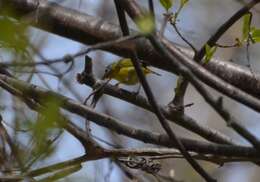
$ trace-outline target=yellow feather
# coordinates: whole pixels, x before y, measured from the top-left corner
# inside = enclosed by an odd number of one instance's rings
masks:
[[[109,79],[114,79],[121,83],[128,85],[134,85],[138,83],[139,83],[138,77],[136,73],[135,69],[130,58],[125,58],[113,63],[108,66],[104,75],[103,78],[104,79],[108,78]],[[144,66],[142,66],[143,73],[146,75],[150,73],[153,73],[158,75],[158,73],[156,73],[148,68]]]

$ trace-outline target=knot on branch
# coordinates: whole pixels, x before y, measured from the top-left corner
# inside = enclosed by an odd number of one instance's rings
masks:
[[[66,63],[66,64],[74,61],[74,57],[73,56],[68,54],[67,56],[66,54],[63,58],[64,63]]]
[[[89,99],[93,96],[92,101],[90,105],[91,106],[94,108],[99,100],[102,96],[103,95],[105,86],[107,85],[110,80],[108,80],[105,82],[102,81],[95,78],[92,69],[92,59],[88,56],[86,54],[85,59],[85,65],[84,69],[82,73],[77,74],[77,80],[80,84],[84,84],[88,85],[93,88],[93,92],[85,99],[84,104],[86,104]]]
[[[84,69],[82,73],[78,73],[77,75],[77,79],[78,83],[82,84],[86,84],[87,82],[87,85],[93,86],[96,82],[96,81],[93,74],[92,67],[92,59],[88,56],[86,54],[85,59],[85,65]]]
[[[178,106],[174,105],[172,102],[168,104],[165,108],[170,115],[175,116],[176,114],[179,115],[177,114],[181,115],[184,114],[184,109],[190,107],[194,105],[194,103],[184,104],[186,105],[180,105]]]
[[[119,161],[123,163],[128,167],[134,169],[140,169],[148,173],[158,173],[161,169],[161,164],[157,161],[152,160],[152,159],[141,157],[130,157],[124,160],[123,159],[119,160]]]
[[[222,96],[218,98],[217,101],[217,105],[221,108],[223,108],[223,97]]]

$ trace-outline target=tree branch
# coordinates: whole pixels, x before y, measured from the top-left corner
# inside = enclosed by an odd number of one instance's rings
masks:
[[[226,82],[213,74],[206,69],[195,62],[175,46],[171,44],[165,44],[161,38],[157,36],[153,35],[154,36],[149,36],[151,42],[156,49],[161,51],[159,52],[171,62],[171,66],[174,67],[193,84],[196,88],[201,87],[198,78],[205,83],[210,86],[214,88],[224,94],[251,108],[256,111],[260,112],[260,101],[243,91]],[[140,10],[137,12],[132,12],[133,6],[137,9],[138,8],[137,4],[133,1],[123,0],[124,7],[130,15],[134,14],[133,19],[139,18],[143,16],[142,13],[140,16]]]
[[[159,121],[161,125],[164,129],[173,143],[175,143],[177,147],[187,161],[199,175],[207,181],[212,182],[217,181],[211,177],[200,165],[201,164],[197,163],[195,159],[194,160],[190,154],[189,154],[177,135],[174,133],[165,117],[162,113],[155,99],[150,87],[142,70],[141,65],[141,64],[135,51],[134,50],[131,56],[131,59],[139,80],[141,83],[149,102],[151,105],[153,110]],[[129,34],[129,30],[126,19],[124,10],[122,8],[121,3],[119,0],[115,0],[116,8],[120,24],[121,29],[123,33],[123,36],[128,36]]]
[[[159,106],[161,111],[167,119],[185,128],[190,131],[195,133],[204,138],[212,142],[223,144],[234,144],[234,142],[228,137],[219,132],[218,131],[201,124],[189,116],[183,113],[179,112],[178,107],[172,108],[167,107]],[[99,80],[92,75],[90,75],[83,71],[82,73],[77,75],[77,76],[79,83],[83,84],[83,83],[93,88],[98,88],[102,85],[104,85],[103,90],[104,94],[107,94],[114,97],[118,98],[147,110],[153,112],[152,106],[148,103],[147,99],[140,95],[137,95],[134,93],[121,88],[119,88],[110,84],[105,84],[105,82],[101,80]],[[181,111],[183,106],[182,105],[180,109]]]
[[[110,116],[93,111],[92,109],[86,106],[59,94],[39,87],[35,85],[29,84],[20,80],[17,80],[0,74],[0,79],[10,85],[16,89],[21,91],[26,97],[34,99],[36,101],[38,101],[50,96],[60,101],[62,108],[70,112],[78,115],[84,118],[87,118],[92,121],[99,125],[110,129],[120,134],[148,143],[169,147],[176,147],[169,139],[169,137],[163,134],[155,133],[140,129],[136,129],[124,124],[120,121]],[[248,147],[215,144],[183,138],[179,138],[187,150],[203,154],[212,154],[225,156],[242,157],[254,157],[259,156],[258,152],[254,148]]]
[[[47,3],[41,2],[39,8],[39,15],[37,18],[37,22],[32,22],[32,25],[52,33],[89,45],[95,44],[101,42],[117,39],[121,37],[120,28],[113,24],[103,21],[102,20],[74,10],[60,6],[58,4],[46,2]],[[217,75],[224,80],[259,98],[260,98],[260,74],[256,73],[252,74],[248,68],[217,59],[212,59],[205,67],[213,73]],[[149,42],[142,38],[134,41],[128,41],[119,45],[119,44],[103,49],[124,57],[128,57],[133,50],[136,50],[139,57],[154,66],[174,73],[179,73],[171,66],[170,61],[159,55],[153,48]],[[21,17],[37,9],[38,5],[37,0],[25,1],[27,0],[3,0],[3,5],[0,9],[4,9],[8,5],[12,7],[16,12],[16,17]],[[193,56],[193,51],[175,44],[183,52],[184,52],[191,57]],[[174,51],[173,43],[163,38],[162,41],[166,44],[170,51]],[[141,13],[136,7],[132,7],[137,14]]]

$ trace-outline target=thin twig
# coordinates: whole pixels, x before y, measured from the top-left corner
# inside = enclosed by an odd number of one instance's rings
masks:
[[[96,112],[90,108],[82,104],[50,90],[47,90],[43,88],[18,80],[0,74],[0,79],[16,89],[23,93],[24,97],[28,99],[33,99],[34,101],[45,100],[46,96],[55,98],[61,103],[60,107],[70,112],[78,115],[84,118],[87,118],[92,121],[99,125],[107,128],[120,134],[149,143],[155,144],[168,147],[176,147],[176,144],[172,143],[172,142],[167,135],[155,133],[153,132],[140,129],[137,129],[125,124],[123,124],[124,122],[110,116]],[[213,144],[205,142],[189,139],[183,138],[179,138],[182,142],[189,151],[195,151],[199,153],[216,154],[226,156],[243,156],[252,157],[259,156],[257,152],[254,148],[238,146]]]
[[[166,118],[171,121],[187,129],[212,142],[226,144],[233,144],[235,143],[231,141],[231,139],[219,132],[213,129],[201,124],[185,114],[180,114],[180,110],[181,111],[187,106],[183,105],[179,105],[181,106],[168,106],[166,107],[160,106],[160,109],[163,113]],[[104,88],[104,94],[107,94],[125,101],[150,111],[153,112],[153,110],[147,99],[140,95],[137,95],[133,92],[120,88],[117,87],[110,84],[106,84]],[[86,75],[84,71],[80,74],[78,74],[78,79],[79,83],[83,84],[83,83],[93,88],[99,87],[95,85],[103,85],[105,81],[99,80],[92,75]],[[189,106],[188,104],[187,107]]]
[[[0,63],[0,67],[31,67],[38,66],[42,65],[47,66],[54,64],[61,63],[66,63],[72,62],[77,58],[84,55],[88,54],[89,52],[110,47],[112,45],[119,44],[127,41],[136,39],[141,37],[142,36],[138,34],[136,35],[132,35],[124,37],[114,40],[112,40],[96,44],[86,49],[80,51],[74,54],[68,55],[63,56],[65,57],[54,59],[45,59],[44,57],[44,61],[32,62],[4,62]]]
[[[3,125],[1,119],[0,124],[0,132],[1,134],[8,144],[11,150],[13,157],[15,158],[18,165],[22,172],[25,172],[25,170],[23,162],[21,158],[21,153],[18,151],[20,151],[18,147],[12,140],[7,131]]]
[[[251,0],[250,2],[246,4],[238,11],[232,16],[222,25],[219,28],[209,39],[206,44],[203,45],[203,46],[195,56],[194,59],[195,60],[199,62],[204,56],[205,54],[205,49],[206,45],[213,46],[222,35],[236,22],[242,17],[246,14],[247,14],[250,9],[254,7],[254,6],[260,2],[260,0]]]
[[[138,58],[135,52],[133,52],[131,58],[132,56],[132,62],[134,66],[138,77],[143,87],[149,101],[156,115],[165,131],[177,146],[177,147],[183,155],[184,157],[199,174],[207,181],[214,181],[216,180],[212,178],[189,154],[179,139],[172,130],[170,126],[159,108],[159,107],[154,97],[150,87],[145,77],[143,72]],[[118,0],[114,0],[115,3],[118,16],[120,25],[124,36],[125,36],[129,35],[129,31],[125,15],[121,5],[119,3],[123,3]]]
[[[74,10],[70,8],[66,8],[52,2],[48,2],[41,6],[41,12],[49,12],[50,7],[52,11],[50,13],[46,13],[42,16],[38,17],[38,22],[32,25],[44,30],[66,37],[85,44],[91,45],[100,42],[102,42],[121,37],[120,29],[117,25],[109,23],[100,19]],[[219,59],[212,59],[210,63],[205,66],[210,71],[224,80],[259,98],[260,83],[259,74],[255,73],[257,80],[252,79],[252,75],[248,69],[228,62],[224,62]],[[108,48],[110,49],[102,49],[114,53],[120,56],[128,57],[130,52],[135,49],[142,59],[154,66],[176,74],[177,72],[175,68],[170,65],[169,61],[160,55],[154,50],[149,42],[144,39],[141,39],[137,41],[130,41],[120,45],[113,45]],[[20,17],[36,9],[37,0],[31,0],[35,3],[29,3],[29,1],[13,0],[4,0],[3,5],[7,5],[11,2],[19,17]],[[170,49],[173,44],[184,52],[191,56],[191,51],[186,49],[185,47],[179,46],[175,43],[171,42],[164,38],[163,41],[170,45],[166,46]],[[132,12],[130,15],[132,18],[137,14]],[[50,20],[54,20],[58,23],[53,23],[53,21],[46,21],[46,19]],[[140,13],[140,11],[135,7],[136,13]],[[243,84],[246,82],[241,82],[241,78],[249,84]],[[25,7],[27,11],[23,11]],[[158,61],[162,59],[162,63]],[[86,21],[80,21],[84,19]],[[13,16],[12,16],[14,18],[18,18]]]
[[[176,22],[174,22],[170,20],[169,20],[171,25],[172,25],[175,31],[184,42],[193,50],[195,55],[196,55],[198,51],[192,43],[185,38],[179,30],[176,24]]]

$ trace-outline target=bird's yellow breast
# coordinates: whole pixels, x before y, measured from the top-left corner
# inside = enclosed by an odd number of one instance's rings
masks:
[[[139,80],[134,67],[130,58],[124,58],[107,66],[103,79],[114,79],[121,83],[128,85],[134,85],[138,83],[139,81]],[[148,73],[153,73],[157,75],[160,75],[155,72],[151,70],[147,67],[145,65],[141,65],[142,70],[145,75],[150,74]]]
[[[134,85],[138,83],[139,81],[139,80],[134,67],[132,66],[128,67],[119,68],[121,69],[116,73],[112,75],[112,78],[120,82],[121,83],[128,85]],[[145,75],[151,72],[148,69],[144,68],[142,68],[142,69]]]

